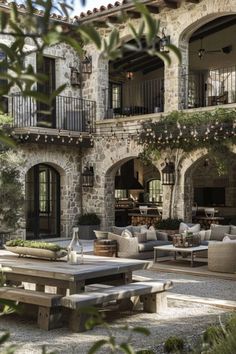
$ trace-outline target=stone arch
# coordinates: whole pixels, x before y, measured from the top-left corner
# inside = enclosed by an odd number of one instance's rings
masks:
[[[61,237],[68,237],[70,231],[80,211],[80,190],[78,186],[80,177],[80,162],[76,152],[70,149],[62,147],[60,151],[56,150],[53,146],[44,147],[35,145],[33,150],[30,146],[22,146],[21,153],[23,156],[27,156],[27,158],[20,170],[20,178],[22,183],[23,193],[25,195],[26,185],[26,177],[27,173],[34,165],[45,164],[54,168],[60,174],[60,192],[61,196],[60,200],[61,212]],[[23,211],[20,221],[20,226],[17,232],[20,235],[25,239],[25,229],[26,225],[24,212]]]
[[[188,157],[184,159],[181,165],[180,178],[180,187],[179,196],[183,195],[183,198],[180,197],[179,200],[182,201],[182,211],[183,219],[187,221],[192,221],[192,215],[193,195],[193,178],[196,171],[206,158],[209,158],[211,166],[213,162],[213,170],[216,171],[216,166],[214,161],[210,157],[206,149],[199,149],[192,154],[190,158]],[[225,196],[227,205],[231,205],[229,201],[234,199],[236,194],[236,181],[234,177],[235,174],[232,169],[228,171],[230,172],[226,174],[229,179]],[[236,161],[235,157],[236,151],[236,147],[234,145],[228,158],[230,162],[229,166],[232,166],[232,162],[236,165]],[[206,174],[210,176],[212,169]],[[217,176],[215,172],[213,176]],[[222,176],[223,180],[226,177]]]
[[[232,0],[227,1],[220,1],[222,2],[214,1],[205,2],[198,5],[198,11],[194,10],[190,12],[190,16],[185,16],[185,12],[180,16],[179,21],[180,25],[177,32],[174,36],[176,36],[176,44],[181,51],[182,55],[182,60],[179,72],[180,77],[179,88],[179,97],[181,98],[178,107],[181,109],[185,108],[185,105],[187,93],[187,75],[189,71],[189,41],[193,33],[207,23],[224,16],[236,14],[236,3]],[[181,79],[186,76],[186,79]],[[182,16],[184,19],[181,20]]]

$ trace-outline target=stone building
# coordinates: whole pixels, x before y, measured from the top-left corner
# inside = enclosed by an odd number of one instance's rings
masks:
[[[80,67],[79,60],[72,50],[63,45],[46,51],[43,71],[47,70],[55,87],[63,83],[67,83],[67,87],[62,97],[57,98],[54,117],[44,125],[39,123],[37,116],[32,117],[31,105],[16,94],[9,105],[15,120],[15,133],[19,135],[22,141],[20,148],[26,158],[26,162],[21,172],[25,190],[26,206],[21,228],[26,238],[48,236],[67,236],[78,215],[88,212],[96,212],[102,219],[101,229],[107,229],[115,223],[115,199],[128,200],[132,197],[134,202],[147,203],[156,203],[161,210],[163,219],[169,217],[171,186],[161,184],[161,172],[165,164],[166,153],[153,162],[153,167],[146,167],[137,159],[143,147],[137,144],[137,136],[143,122],[160,119],[161,115],[175,110],[196,111],[210,111],[218,107],[236,108],[236,44],[235,40],[236,22],[236,2],[232,0],[143,0],[155,18],[160,19],[160,37],[157,43],[158,48],[165,51],[165,44],[170,43],[179,47],[182,53],[182,63],[173,55],[170,66],[165,65],[160,59],[151,57],[144,53],[133,53],[126,50],[123,58],[110,62],[102,59],[96,49],[91,45],[87,47],[87,60],[92,66],[90,72],[84,75],[83,85],[77,82]],[[179,178],[175,188],[176,202],[174,216],[188,221],[192,220],[192,207],[195,202],[199,206],[216,207],[221,216],[230,221],[236,216],[236,175],[234,153],[226,158],[231,161],[229,170],[224,176],[218,176],[215,164],[207,155],[207,151],[199,149],[182,159],[178,172]],[[140,21],[140,15],[130,1],[125,1],[83,13],[77,18],[82,23],[92,23],[98,26],[103,36],[108,36],[111,29],[105,25],[108,20],[118,27],[122,41],[132,43],[127,24],[118,22],[120,9],[129,15],[129,21],[137,28]],[[124,166],[129,170],[140,187],[119,188],[118,181]],[[94,182],[92,186],[82,185],[82,174],[87,166],[94,174]],[[37,66],[37,57],[28,59]]]

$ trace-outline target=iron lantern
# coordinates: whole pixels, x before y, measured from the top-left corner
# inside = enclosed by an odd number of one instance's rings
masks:
[[[85,187],[93,187],[94,183],[94,171],[92,166],[88,167],[89,166],[85,166],[82,175],[82,186]]]
[[[173,162],[167,162],[166,160],[166,164],[162,171],[162,185],[174,185],[175,183],[175,166]]]

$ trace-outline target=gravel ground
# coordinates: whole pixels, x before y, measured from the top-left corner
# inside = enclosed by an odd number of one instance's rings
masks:
[[[131,316],[124,315],[110,322],[114,334],[119,342],[123,340],[127,339],[127,333],[120,328],[127,323],[130,327],[141,326],[148,328],[152,334],[148,337],[135,334],[132,338],[131,342],[136,349],[147,348],[154,349],[155,353],[159,354],[163,353],[163,347],[162,343],[171,335],[175,335],[180,336],[186,339],[191,343],[195,342],[207,326],[214,323],[218,323],[220,315],[223,319],[231,313],[223,309],[200,304],[183,302],[174,300],[168,300],[168,310],[160,314],[149,314],[137,311]],[[73,353],[85,354],[95,341],[102,339],[106,336],[106,331],[102,326],[98,326],[92,330],[87,332],[78,334],[69,332],[66,328],[46,332],[38,329],[34,321],[31,321],[20,318],[15,319],[15,315],[1,317],[0,325],[0,329],[8,329],[11,333],[11,338],[9,342],[17,345],[16,354],[37,354],[42,353],[41,349],[42,345],[46,345],[48,350],[54,350],[59,354],[75,354]],[[158,273],[157,271],[147,270],[137,272],[136,274],[154,279],[169,279],[173,280],[174,284],[173,292],[215,298],[236,300],[236,282],[234,281],[213,278],[195,277],[181,274],[165,273]],[[98,353],[109,353],[105,348]]]

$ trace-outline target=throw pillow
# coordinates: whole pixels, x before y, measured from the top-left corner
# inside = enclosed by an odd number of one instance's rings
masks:
[[[157,239],[156,235],[156,231],[154,230],[155,231],[149,230],[148,229],[146,233],[147,235],[147,241],[154,241],[155,240],[156,242]]]
[[[224,234],[227,233],[229,234],[230,230],[230,225],[225,225],[211,224],[211,229],[210,227],[211,233],[210,240],[222,241],[224,237]]]
[[[230,225],[230,234],[232,235],[236,235],[236,226],[234,225]]]
[[[184,232],[185,230],[195,233],[200,231],[200,224],[189,224],[182,222],[181,221],[179,228],[179,232],[180,234]]]
[[[147,236],[146,232],[144,233],[143,233],[134,232],[134,237],[137,237],[138,241],[138,243],[142,243],[147,241]]]
[[[236,235],[229,234],[225,233],[224,236],[224,238],[227,237],[231,240],[236,240]]]
[[[122,231],[121,236],[127,238],[132,238],[133,236],[131,232],[131,231],[128,230],[128,229],[124,229],[126,230]]]
[[[135,233],[140,233],[141,231],[141,226],[132,226],[132,231],[133,235]]]
[[[230,243],[236,243],[236,239],[232,239],[228,236],[224,236],[223,240],[221,241],[224,242],[230,242],[228,243],[232,242]]]

